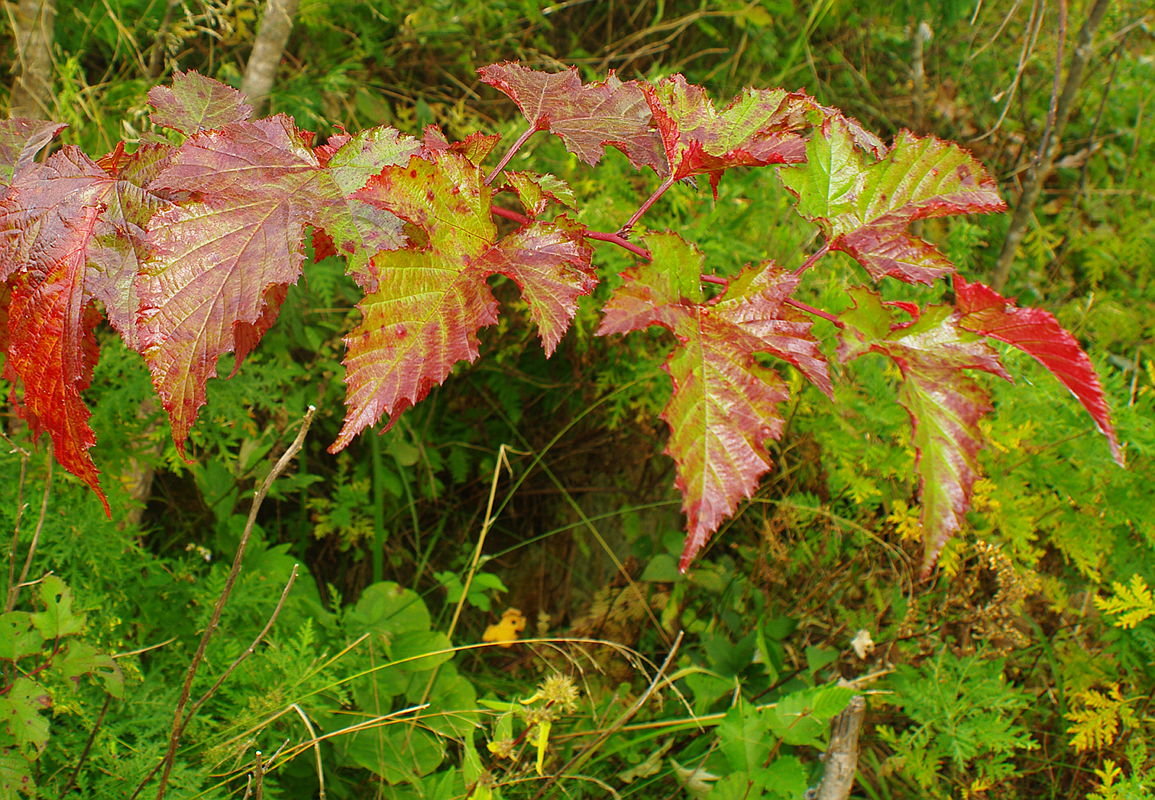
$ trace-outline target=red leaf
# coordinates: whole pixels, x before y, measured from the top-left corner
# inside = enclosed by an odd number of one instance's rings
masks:
[[[750,496],[772,463],[764,441],[781,436],[783,421],[778,405],[789,398],[787,386],[775,370],[757,362],[756,353],[771,353],[798,366],[825,391],[831,390],[826,364],[804,318],[782,303],[795,289],[799,278],[768,263],[744,270],[718,299],[703,301],[699,283],[703,259],[699,252],[674,234],[653,234],[645,239],[654,260],[624,273],[625,281],[608,302],[598,335],[642,329],[655,323],[672,331],[679,341],[664,366],[674,384],[674,392],[662,415],[672,431],[666,452],[675,460],[677,488],[682,492],[688,532],[679,567],[685,571],[702,546],[742,499]]]
[[[349,261],[349,271],[363,287],[374,288],[376,279],[368,263],[375,252],[404,245],[400,222],[392,213],[353,197],[370,175],[418,150],[419,144],[389,128],[365,130],[328,154],[326,167],[287,117],[279,116],[263,120],[231,124],[220,130],[194,134],[179,149],[149,188],[185,192],[193,201],[152,218],[148,236],[153,258],[138,278],[141,338],[138,344],[150,368],[156,390],[170,416],[174,440],[181,450],[205,397],[205,382],[216,375],[219,355],[232,351],[241,359],[273,323],[285,288],[301,274],[304,226],[314,224]]]
[[[956,274],[954,278],[959,325],[967,330],[1011,344],[1035,358],[1066,386],[1091,415],[1101,433],[1107,437],[1114,459],[1120,466],[1124,465],[1123,455],[1113,426],[1103,390],[1089,358],[1072,335],[1061,327],[1053,315],[1041,309],[1021,308],[992,289],[980,283],[969,284]]]
[[[528,306],[530,317],[537,326],[547,357],[553,353],[576,313],[578,296],[589,295],[597,285],[597,275],[591,263],[593,251],[582,239],[584,228],[562,217],[554,224],[534,222],[509,235],[479,258],[476,264],[488,274],[500,273],[516,281]]]
[[[797,163],[805,160],[805,142],[800,133],[811,124],[807,114],[817,113],[818,107],[812,99],[801,93],[789,93],[783,90],[746,90],[718,113],[703,88],[689,84],[680,74],[668,77],[655,86],[644,85],[643,89],[662,142],[667,166],[661,173],[678,180],[692,175],[709,174],[712,185],[716,185],[722,173],[729,167]]]
[[[925,310],[914,323],[892,323],[891,313],[874,292],[861,288],[850,291],[856,305],[842,315],[845,335],[839,354],[843,363],[871,351],[887,355],[899,366],[903,379],[898,399],[911,417],[925,542],[923,575],[929,572],[944,545],[962,526],[978,473],[977,454],[983,445],[978,421],[992,409],[986,392],[962,372],[966,369],[979,369],[1009,379],[994,350],[959,325],[957,317],[949,306],[933,306]]]
[[[530,69],[519,64],[507,62],[483,67],[478,71],[481,79],[509,96],[518,106],[527,120],[539,130],[548,130],[560,136],[568,149],[588,164],[595,165],[601,158],[604,147],[612,146],[622,151],[636,167],[649,166],[661,173],[664,167],[661,142],[651,125],[651,112],[637,83],[619,81],[612,71],[605,82],[583,85],[575,68],[552,74]]]
[[[194,71],[174,73],[171,86],[156,86],[148,91],[149,102],[154,110],[150,116],[154,124],[189,134],[205,130],[219,129],[231,124],[243,122],[250,118],[252,110],[240,92]]]
[[[493,273],[505,274],[519,284],[548,354],[553,350],[575,313],[577,296],[591,292],[595,282],[590,249],[582,240],[583,228],[563,218],[552,224],[534,221],[499,242],[490,209],[492,193],[475,162],[452,148],[433,154],[434,161],[414,156],[406,166],[390,166],[373,178],[355,197],[384,209],[418,227],[428,240],[424,246],[381,252],[372,260],[378,286],[361,301],[362,323],[345,339],[348,350],[345,360],[348,414],[331,452],[344,448],[357,433],[388,415],[392,420],[446,379],[455,364],[478,358],[477,330],[497,321],[497,305],[485,281]]]
[[[9,349],[4,372],[5,378],[23,385],[23,404],[17,407],[35,436],[47,430],[52,439],[56,461],[93,488],[110,514],[108,503],[99,485],[98,473],[88,451],[96,441],[88,422],[90,415],[80,395],[90,383],[97,353],[93,331],[98,319],[84,293],[86,254],[98,220],[99,210],[90,204],[61,221],[51,240],[39,239],[36,243],[35,262],[39,267],[19,272],[12,280],[8,324]]]
[[[932,137],[918,137],[905,130],[899,133],[892,148],[878,159],[857,149],[853,127],[839,115],[829,117],[806,145],[806,164],[778,170],[785,187],[799,198],[797,212],[821,227],[830,250],[843,250],[859,261],[876,280],[888,275],[909,283],[930,283],[953,270],[953,265],[932,245],[905,232],[910,222],[918,219],[968,213],[986,213],[1005,209],[994,181],[978,161],[957,146]]]
[[[28,164],[18,172],[17,182],[0,204],[0,280],[10,280],[12,292],[8,322],[9,338],[7,374],[23,383],[24,411],[34,432],[49,431],[60,463],[99,492],[96,470],[87,453],[94,439],[80,394],[88,385],[97,353],[91,332],[96,320],[91,299],[103,300],[110,319],[129,343],[136,337],[132,320],[119,295],[131,286],[137,267],[134,249],[141,226],[153,212],[167,204],[129,181],[109,174],[74,147],[65,147],[42,164]],[[132,174],[136,157],[120,154],[117,158],[124,174]]]

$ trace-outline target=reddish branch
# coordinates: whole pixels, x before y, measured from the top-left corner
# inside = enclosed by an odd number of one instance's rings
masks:
[[[513,157],[520,149],[530,137],[542,128],[534,126],[526,129],[521,135],[510,147],[503,156],[499,162],[487,176],[484,180],[485,185],[490,185]]]

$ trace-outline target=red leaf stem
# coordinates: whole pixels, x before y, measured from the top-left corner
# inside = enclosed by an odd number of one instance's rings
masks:
[[[844,324],[839,318],[834,315],[800,301],[790,298],[786,298],[784,303],[807,313],[820,317],[829,321],[840,329],[844,328]]]
[[[815,253],[811,254],[801,266],[794,271],[794,276],[800,276],[829,251],[829,242],[822,245]]]
[[[639,208],[621,228],[617,231],[618,235],[623,237],[627,234],[650,207],[675,183],[677,179],[675,175],[670,175],[663,182]]]
[[[543,128],[537,125],[535,125],[526,129],[504,154],[499,162],[485,178],[484,185],[491,185],[492,183],[512,158],[528,140],[531,136]]]
[[[699,277],[702,282],[727,287],[730,285],[730,281],[723,277],[707,274],[703,274]]]
[[[494,205],[491,209],[492,214],[518,223],[524,225],[528,224],[533,221],[527,216],[515,211]]]
[[[584,238],[608,242],[619,246],[647,261],[651,259],[651,254],[647,249],[629,241],[616,233],[608,233],[588,230],[582,233]],[[507,219],[522,225],[526,225],[534,221],[530,218],[518,212],[495,205],[491,207],[492,214]]]
[[[629,241],[617,233],[608,233],[593,231],[589,231],[584,235],[588,238],[615,244],[640,257],[646,260],[651,260],[651,254],[647,249]]]

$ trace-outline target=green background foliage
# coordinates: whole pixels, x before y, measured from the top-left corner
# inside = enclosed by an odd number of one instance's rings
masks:
[[[1155,199],[1145,178],[1155,172],[1155,141],[1144,135],[1154,77],[1150,10],[1133,1],[1109,9],[1057,160],[1014,265],[1007,294],[1050,309],[1086,345],[1104,382],[1129,466],[1121,471],[1066,391],[1026,357],[1003,354],[1021,385],[986,382],[996,401],[974,509],[929,582],[916,581],[921,544],[907,415],[893,400],[891,368],[869,357],[843,366],[834,406],[793,375],[786,435],[771,448],[777,468],[685,576],[676,571],[682,525],[658,415],[670,390],[659,367],[669,343],[662,332],[598,339],[592,302],[548,361],[517,314],[482,332],[484,359],[456,374],[386,434],[364,436],[336,458],[324,452],[342,423],[341,335],[357,321],[355,289],[335,259],[322,261],[290,292],[279,320],[235,379],[213,381],[185,461],[176,454],[141,361],[107,329],[89,401],[114,519],[7,415],[0,516],[11,535],[0,629],[0,798],[128,797],[163,754],[185,670],[224,583],[254,489],[292,438],[308,405],[320,409],[304,448],[263,505],[239,581],[191,693],[200,697],[263,630],[296,563],[302,568],[269,634],[200,710],[187,730],[170,784],[169,797],[243,797],[256,780],[267,798],[330,797],[799,797],[820,778],[828,724],[850,698],[840,679],[869,694],[855,797],[1152,798],[1155,618],[1121,614],[1145,604],[1138,585],[1155,586],[1155,532],[1149,476],[1155,473]],[[414,134],[433,121],[457,137],[481,129],[516,135],[513,105],[476,81],[476,66],[512,58],[542,69],[576,63],[587,79],[684,73],[721,100],[746,85],[802,88],[887,136],[905,128],[960,141],[992,170],[1012,205],[1047,120],[1058,42],[1055,12],[1021,4],[786,2],[533,3],[303,0],[270,104],[323,135],[385,123]],[[58,2],[53,117],[71,125],[63,136],[95,155],[148,130],[145,92],[179,67],[238,84],[262,9],[247,0]],[[650,230],[674,229],[704,250],[710,271],[727,277],[766,253],[803,253],[812,233],[774,182],[733,170],[712,200],[707,187],[675,186],[645,219]],[[651,189],[616,151],[593,173],[545,136],[517,156],[570,182],[583,224],[613,231]],[[1008,224],[1005,216],[928,221],[924,229],[971,279],[987,278]],[[835,311],[857,268],[846,258],[843,271],[808,276],[800,299]],[[524,645],[483,641],[508,607],[525,614]],[[598,251],[603,301],[629,254]],[[1089,3],[1068,3],[1067,56]],[[479,564],[473,558],[492,491],[495,506]],[[515,288],[495,278],[495,294],[517,311]]]

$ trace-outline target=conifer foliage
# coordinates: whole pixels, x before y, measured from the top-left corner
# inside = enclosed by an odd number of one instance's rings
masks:
[[[287,290],[305,271],[306,236],[317,258],[339,254],[362,292],[360,324],[345,337],[347,411],[334,453],[383,419],[388,426],[447,378],[456,364],[479,358],[478,330],[497,321],[501,309],[485,281],[495,273],[516,281],[547,355],[553,352],[575,316],[578,300],[597,286],[594,245],[617,244],[638,257],[604,307],[598,335],[619,335],[660,325],[675,341],[665,364],[674,391],[663,413],[688,529],[682,569],[773,465],[765,443],[781,435],[788,384],[765,355],[790,365],[832,398],[828,359],[811,330],[813,318],[826,318],[838,329],[841,361],[875,352],[893,360],[901,376],[897,397],[912,419],[929,569],[942,545],[960,526],[978,475],[979,421],[992,409],[988,395],[968,370],[1009,377],[987,338],[1024,349],[1071,389],[1122,460],[1101,386],[1084,351],[1047,311],[1020,308],[987,287],[954,275],[954,304],[885,303],[871,285],[851,289],[852,308],[837,316],[794,298],[801,276],[834,250],[853,256],[871,280],[930,284],[956,271],[941,250],[908,230],[917,219],[1003,210],[993,179],[969,153],[951,143],[902,131],[889,146],[855,121],[799,92],[748,89],[719,111],[702,89],[677,75],[652,83],[617,79],[583,84],[575,69],[550,74],[507,62],[480,69],[481,79],[512,98],[530,125],[490,169],[483,167],[499,141],[482,133],[451,143],[433,126],[416,139],[386,126],[332,137],[322,146],[284,114],[256,120],[239,92],[191,71],[150,92],[153,123],[169,132],[94,160],[71,145],[35,160],[63,126],[23,118],[0,123],[0,331],[18,410],[35,433],[48,432],[58,461],[104,498],[89,450],[95,442],[83,396],[98,357],[95,328],[103,317],[145,361],[182,453],[222,354],[233,353],[237,367],[275,321]],[[728,281],[710,274],[705,255],[675,232],[629,233],[674,182],[705,175],[715,190],[727,169],[770,166],[821,235],[821,246],[811,254],[777,254],[794,268],[765,259]],[[571,216],[569,187],[552,175],[503,169],[535,132],[551,132],[591,167],[610,146],[656,177],[655,189],[615,233],[589,230]],[[722,285],[712,297],[702,283]]]

